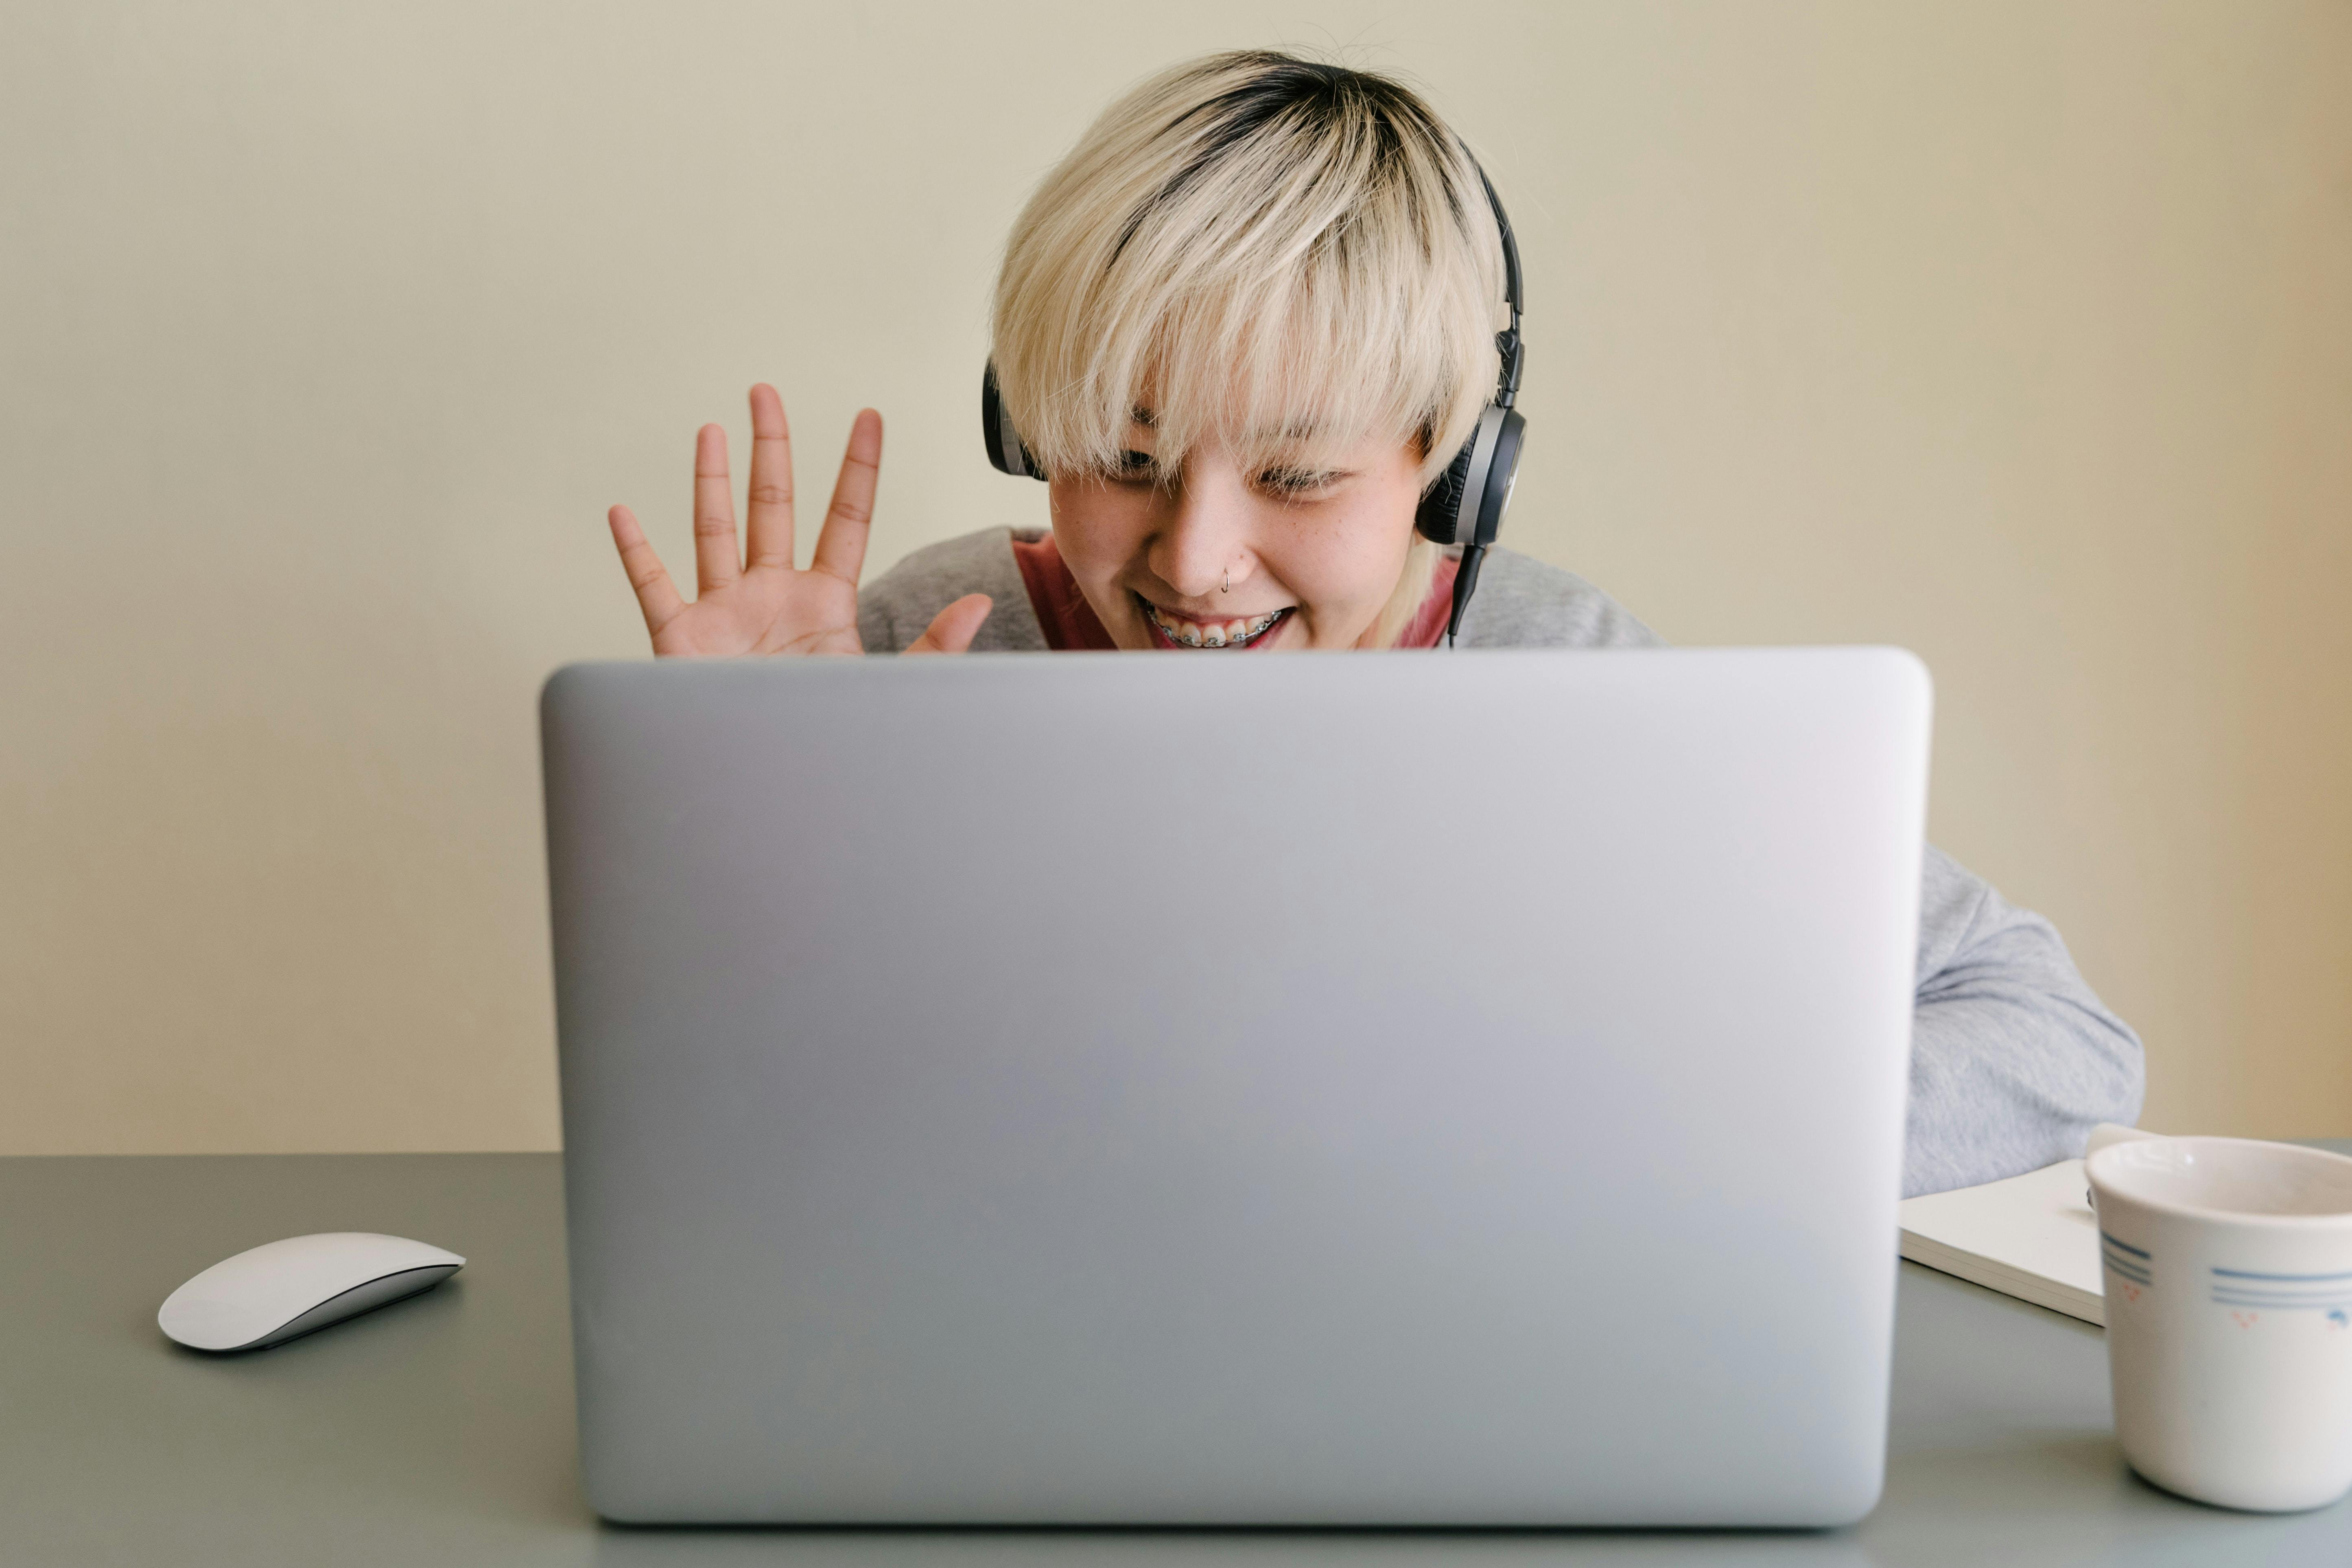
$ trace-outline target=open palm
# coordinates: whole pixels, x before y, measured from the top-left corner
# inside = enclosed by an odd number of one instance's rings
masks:
[[[835,489],[807,570],[795,569],[793,469],[789,429],[781,398],[772,386],[761,383],[750,392],[753,447],[748,497],[748,555],[739,550],[725,431],[712,424],[698,432],[694,487],[697,596],[690,604],[680,595],[629,508],[615,504],[607,518],[621,561],[639,601],[656,656],[679,657],[859,653],[856,584],[867,542],[881,450],[881,419],[870,407],[856,415]],[[959,652],[967,647],[991,606],[987,596],[972,594],[945,607],[908,652]]]

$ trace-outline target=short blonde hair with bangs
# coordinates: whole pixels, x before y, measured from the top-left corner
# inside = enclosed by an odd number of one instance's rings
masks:
[[[1496,386],[1504,303],[1501,239],[1477,170],[1461,142],[1416,93],[1390,79],[1272,51],[1235,51],[1181,64],[1147,80],[1110,106],[1042,183],[1013,226],[995,296],[992,355],[1007,413],[1034,458],[1052,474],[1116,471],[1137,409],[1149,407],[1155,422],[1155,467],[1172,477],[1192,447],[1213,438],[1255,463],[1304,437],[1418,443],[1424,486],[1450,463]],[[1391,645],[1428,594],[1440,549],[1416,534],[1400,584],[1372,630],[1376,645]]]

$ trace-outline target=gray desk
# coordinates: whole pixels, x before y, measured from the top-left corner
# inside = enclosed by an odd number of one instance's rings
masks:
[[[0,1159],[0,1564],[473,1563],[656,1564],[1349,1563],[1736,1564],[2312,1564],[2352,1563],[2352,1504],[2287,1519],[2236,1515],[2182,1502],[2141,1485],[2123,1468],[2110,1437],[2104,1348],[2096,1330],[1906,1264],[1897,1334],[1889,1484],[1881,1508],[1857,1530],[1824,1534],[1471,1534],[645,1531],[600,1527],[576,1490],[558,1158],[547,1155]],[[160,1300],[186,1277],[228,1254],[282,1235],[361,1228],[414,1236],[467,1254],[473,1266],[446,1287],[370,1317],[257,1355],[214,1360],[169,1346],[153,1325]]]

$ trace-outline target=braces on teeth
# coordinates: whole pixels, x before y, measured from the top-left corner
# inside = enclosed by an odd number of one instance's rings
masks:
[[[1204,627],[1188,623],[1180,628],[1167,623],[1156,605],[1150,605],[1147,600],[1147,613],[1153,624],[1172,640],[1186,647],[1236,647],[1244,646],[1271,628],[1286,611],[1278,611],[1249,620],[1242,631],[1231,632],[1232,622]]]

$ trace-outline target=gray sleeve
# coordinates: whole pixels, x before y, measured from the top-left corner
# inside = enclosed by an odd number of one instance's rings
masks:
[[[2145,1089],[2141,1042],[2083,981],[2058,933],[2045,918],[2008,904],[1994,889],[1931,846],[1926,849],[1904,1186],[1906,1196],[1990,1182],[2082,1154],[2090,1127],[2099,1121],[2134,1122]]]
[[[1465,647],[1634,647],[1664,646],[1660,637],[1605,593],[1576,574],[1505,548],[1489,550],[1461,627],[1460,645]]]
[[[859,628],[863,648],[869,654],[898,654],[922,634],[943,607],[971,592],[988,593],[994,604],[971,646],[972,652],[1043,651],[1046,646],[1011,546],[1011,530],[998,527],[941,542],[913,552],[859,592]]]

